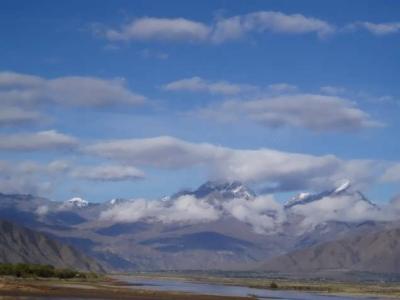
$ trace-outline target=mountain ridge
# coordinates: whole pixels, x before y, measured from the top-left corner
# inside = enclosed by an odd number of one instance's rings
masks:
[[[34,231],[24,227],[19,226],[11,222],[0,220],[0,261],[3,263],[21,263],[44,264],[50,264],[59,268],[71,268],[85,271],[104,272],[103,267],[95,261],[70,246],[61,243],[42,233]]]

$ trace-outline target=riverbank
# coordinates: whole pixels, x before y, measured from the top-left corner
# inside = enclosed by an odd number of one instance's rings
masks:
[[[178,292],[168,292],[134,289],[124,287],[123,283],[117,280],[110,278],[105,278],[89,280],[79,280],[73,279],[69,280],[51,279],[26,279],[18,278],[0,278],[0,296],[31,297],[48,297],[100,299],[121,299],[144,300],[155,300],[159,299],[168,300],[182,300],[186,299],[197,300],[240,300],[253,299],[248,297],[232,297],[205,295],[197,295]]]

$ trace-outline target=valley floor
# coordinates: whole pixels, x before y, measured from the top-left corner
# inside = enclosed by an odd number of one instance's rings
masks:
[[[77,298],[100,299],[118,299],[151,300],[161,299],[166,300],[181,300],[185,299],[198,300],[234,300],[255,299],[251,297],[236,297],[190,294],[182,292],[160,291],[151,290],[140,287],[133,289],[128,286],[121,280],[122,276],[111,276],[98,279],[90,279],[86,280],[78,279],[65,280],[55,279],[27,279],[8,277],[0,277],[0,296],[23,297],[21,296],[32,297]],[[266,289],[271,289],[271,284],[275,282],[276,286],[272,289],[277,290],[297,291],[322,294],[362,296],[400,299],[400,285],[397,283],[362,283],[327,281],[298,280],[278,279],[254,278],[231,278],[220,276],[198,275],[168,274],[138,274],[128,276],[132,278],[162,279],[169,280],[182,280],[199,283],[206,283],[230,285]]]
[[[186,299],[197,300],[243,300],[251,298],[239,297],[230,297],[206,295],[196,295],[178,292],[165,292],[136,289],[131,289],[124,287],[122,283],[111,278],[108,278],[85,281],[79,280],[62,280],[56,279],[52,280],[44,279],[36,279],[4,278],[0,278],[0,296],[25,297],[79,298],[98,299],[121,299],[144,300],[154,300],[158,299],[169,300],[182,300]]]

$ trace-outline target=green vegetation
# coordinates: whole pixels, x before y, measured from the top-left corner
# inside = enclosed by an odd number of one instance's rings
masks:
[[[270,288],[273,289],[277,289],[278,287],[277,283],[273,282],[270,283]]]
[[[78,271],[70,269],[56,269],[54,266],[50,265],[30,264],[20,263],[18,264],[0,264],[0,275],[4,275],[20,277],[29,277],[58,278],[62,279],[79,278],[87,278],[95,276],[95,274],[78,272]]]

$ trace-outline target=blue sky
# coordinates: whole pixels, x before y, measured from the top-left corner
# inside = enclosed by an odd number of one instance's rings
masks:
[[[193,188],[208,179],[242,180],[260,191],[274,192],[280,200],[302,190],[321,190],[349,178],[375,201],[386,201],[397,194],[400,180],[399,105],[399,88],[400,4],[396,1],[133,1],[1,1],[0,15],[2,44],[0,48],[0,127],[1,191],[34,193],[60,200],[79,195],[95,202],[117,197],[159,197],[183,188]]]

